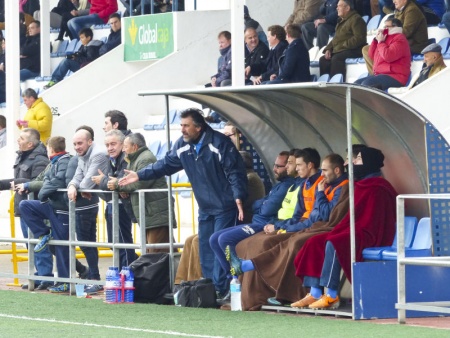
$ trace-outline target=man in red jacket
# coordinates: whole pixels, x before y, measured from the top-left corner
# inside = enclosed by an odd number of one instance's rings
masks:
[[[117,12],[118,10],[117,0],[90,0],[91,5],[89,15],[85,16],[76,17],[68,21],[68,28],[71,32],[71,36],[75,37],[79,35],[79,31],[83,28],[91,27],[93,25],[102,25],[108,23],[109,17],[112,13]]]
[[[402,22],[398,19],[391,17],[385,21],[384,29],[378,31],[369,48],[369,57],[374,60],[373,69],[373,74],[357,80],[355,83],[384,90],[386,90],[391,87],[402,87],[406,85],[410,76],[411,60],[411,56],[408,41],[402,31]]]
[[[381,177],[381,169],[385,157],[379,149],[367,147],[362,149],[354,162],[354,167],[355,185],[354,183],[356,261],[362,261],[362,250],[367,247],[391,245],[395,234],[396,208],[396,191],[388,181]],[[304,287],[310,287],[310,292],[302,299],[290,305],[294,307],[317,309],[334,309],[338,307],[340,302],[338,294],[341,266],[347,278],[351,281],[350,234],[350,217],[348,212],[345,217],[330,232],[314,236],[308,239],[295,258],[296,275],[302,279]],[[324,287],[328,290],[323,294]]]

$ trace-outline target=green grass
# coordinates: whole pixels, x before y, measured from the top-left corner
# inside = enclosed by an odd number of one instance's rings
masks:
[[[192,335],[236,337],[313,337],[409,337],[448,337],[450,334],[448,330],[412,327],[395,324],[379,325],[369,321],[353,321],[349,319],[337,319],[330,317],[285,315],[262,312],[234,312],[206,309],[196,309],[148,304],[120,305],[106,304],[97,299],[78,299],[74,297],[44,293],[34,293],[11,291],[0,291],[0,337],[122,337],[126,336],[141,337],[161,337],[180,336],[180,334],[170,335],[164,331],[169,331]],[[77,324],[30,320],[21,318],[8,318],[4,315],[72,322]],[[99,327],[93,325],[103,325],[114,326],[111,328]],[[124,330],[117,327],[127,327],[137,331]]]

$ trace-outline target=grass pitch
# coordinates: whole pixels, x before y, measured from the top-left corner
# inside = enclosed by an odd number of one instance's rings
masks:
[[[291,337],[409,337],[449,337],[449,331],[445,330],[404,326],[396,324],[375,324],[368,321],[355,321],[330,317],[306,316],[274,314],[263,312],[233,312],[210,309],[197,309],[148,304],[127,304],[113,305],[104,303],[97,299],[79,299],[73,296],[67,296],[38,292],[33,293],[12,291],[0,291],[0,337],[129,337]]]

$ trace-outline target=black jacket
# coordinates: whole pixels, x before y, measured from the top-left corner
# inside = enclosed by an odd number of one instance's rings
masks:
[[[10,190],[10,181],[14,181],[14,184],[18,184],[28,182],[36,178],[47,166],[49,162],[46,149],[43,143],[39,143],[37,147],[29,151],[23,152],[17,152],[18,156],[13,167],[14,171],[14,178],[0,180],[0,190]],[[20,216],[19,203],[23,200],[28,199],[26,194],[19,195],[17,192],[14,197],[14,206],[15,216]]]
[[[288,46],[288,44],[286,40],[282,40],[284,41],[280,41],[276,47],[270,50],[269,54],[266,60],[266,68],[262,73],[262,81],[269,81],[272,74],[274,74],[278,75],[279,71],[279,60]]]
[[[89,42],[87,46],[82,45],[77,52],[73,55],[73,59],[77,62],[83,67],[85,66],[99,57],[99,54],[100,48],[103,44],[104,43],[98,40],[93,40]]]
[[[245,51],[245,67],[249,66],[251,67],[250,76],[259,76],[261,73],[256,70],[264,69],[265,61],[269,53],[269,49],[264,43],[260,42],[254,50],[250,52],[246,46]]]
[[[20,55],[25,57],[20,59],[20,69],[27,69],[34,72],[40,72],[40,33],[32,36],[28,36],[25,41],[20,50]]]
[[[121,44],[121,30],[116,31],[118,32],[113,32],[111,29],[111,31],[105,44],[104,44],[100,47],[99,54],[100,56],[110,51],[116,47]]]
[[[309,82],[311,81],[310,70],[310,63],[308,50],[305,47],[302,39],[298,38],[291,42],[280,59],[279,74],[276,78],[284,83]]]

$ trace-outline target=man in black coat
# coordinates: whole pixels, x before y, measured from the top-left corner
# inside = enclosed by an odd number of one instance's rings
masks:
[[[252,81],[250,79],[251,76],[258,76],[261,74],[259,70],[264,67],[265,61],[268,56],[269,52],[269,48],[263,43],[259,40],[257,32],[254,28],[249,27],[245,29],[244,35],[245,39],[245,74],[246,84],[252,84]]]
[[[40,21],[32,21],[28,27],[28,36],[25,41],[20,50],[20,81],[24,81],[38,76],[40,75]]]
[[[121,44],[121,18],[119,14],[118,13],[114,13],[110,15],[109,19],[109,23],[111,27],[111,31],[105,44],[104,44],[100,47],[99,54],[100,56],[107,53],[108,52],[116,47]]]
[[[298,25],[290,24],[286,26],[286,35],[289,45],[279,60],[279,73],[271,75],[270,80],[262,84],[277,84],[284,83],[307,82],[311,81],[309,66],[310,65],[309,54],[301,38],[301,31]]]

